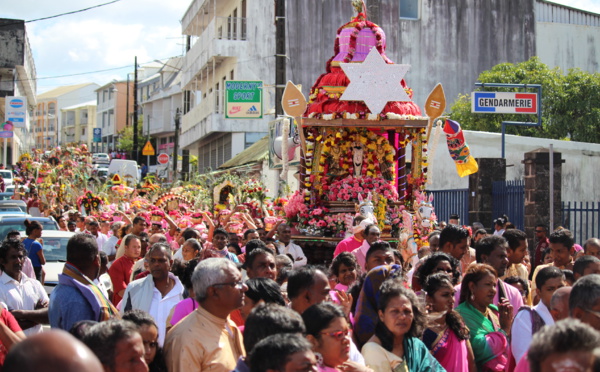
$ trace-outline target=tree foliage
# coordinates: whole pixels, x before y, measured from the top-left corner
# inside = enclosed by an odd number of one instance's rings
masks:
[[[530,60],[516,64],[506,63],[497,65],[479,75],[478,81],[482,83],[533,84],[542,84],[542,127],[532,127],[506,126],[506,132],[510,134],[557,139],[569,139],[575,141],[600,143],[600,73],[591,74],[577,69],[570,69],[566,75],[558,68],[551,69],[537,58],[533,56]],[[464,129],[493,132],[500,132],[502,121],[538,122],[536,115],[492,114],[477,114],[471,113],[471,94],[460,95],[451,109],[450,117],[460,123]],[[520,88],[483,88],[479,90],[515,92],[524,90]]]
[[[129,125],[119,132],[119,136],[117,148],[123,151],[128,152],[133,151],[133,125]],[[143,135],[143,131],[141,121],[137,121],[140,123],[137,127],[138,131],[138,148],[141,149],[145,142],[145,138]]]

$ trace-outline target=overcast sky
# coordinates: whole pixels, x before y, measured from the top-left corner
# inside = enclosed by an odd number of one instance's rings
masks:
[[[102,85],[114,79],[124,79],[133,68],[134,56],[138,55],[138,63],[151,62],[155,59],[161,59],[181,55],[183,50],[180,21],[192,0],[122,0],[115,3],[84,12],[36,22],[27,23],[27,32],[32,47],[38,78],[38,94],[58,86],[88,82],[95,82]],[[109,0],[0,0],[0,18],[11,18],[28,20],[55,15],[109,2]],[[555,2],[594,12],[600,13],[600,0],[553,0]],[[47,78],[75,74],[115,68],[115,70],[61,78]]]

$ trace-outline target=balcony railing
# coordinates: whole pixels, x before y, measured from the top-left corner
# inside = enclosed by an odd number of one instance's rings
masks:
[[[185,115],[182,118],[182,133],[183,133],[190,129],[195,125],[199,123],[211,114],[215,113],[220,114],[224,114],[224,97],[223,95],[224,91],[220,90],[218,91],[214,91],[206,96],[202,101]]]
[[[246,40],[247,28],[247,18],[215,17],[209,24],[202,34],[198,38],[192,47],[187,53],[183,61],[183,86],[185,86],[210,62],[212,58],[218,56],[222,59],[228,57],[240,56],[245,54],[243,47],[245,43],[239,43],[232,47],[231,43],[242,42]]]

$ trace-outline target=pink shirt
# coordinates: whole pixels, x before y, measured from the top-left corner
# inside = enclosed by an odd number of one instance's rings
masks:
[[[508,300],[513,308],[513,318],[516,316],[520,308],[524,305],[522,297],[520,292],[514,287],[505,283],[501,280],[499,280],[499,285],[502,285],[505,294]],[[455,288],[455,308],[459,305],[460,294],[461,290],[461,284],[458,284]],[[499,291],[497,290],[495,296],[493,300],[493,304],[497,306],[499,302]]]
[[[351,252],[356,258],[357,262],[360,266],[363,272],[365,272],[366,262],[366,255],[370,247],[370,246],[366,240],[363,240],[363,241],[360,246]]]
[[[184,318],[195,310],[199,306],[195,299],[188,298],[181,301],[176,305],[171,318],[171,325],[175,325]]]
[[[337,245],[333,255],[334,258],[338,255],[343,252],[351,252],[356,249],[360,247],[363,241],[364,240],[359,240],[353,235],[341,241]]]

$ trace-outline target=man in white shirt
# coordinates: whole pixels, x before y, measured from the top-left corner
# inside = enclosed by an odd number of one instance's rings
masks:
[[[108,239],[108,237],[102,233],[100,231],[100,227],[98,221],[94,219],[95,220],[90,220],[87,224],[87,232],[95,237],[99,248],[102,248]]]
[[[121,314],[131,309],[139,309],[147,312],[155,319],[158,329],[158,342],[161,347],[163,346],[166,334],[166,322],[172,308],[183,299],[183,295],[184,287],[176,276],[170,272],[173,261],[170,248],[166,243],[156,243],[150,249],[147,256],[149,265],[150,274],[144,278],[133,281],[126,288],[121,305]]]
[[[116,221],[111,226],[112,236],[106,240],[106,242],[101,246],[99,246],[106,254],[108,257],[109,263],[111,263],[115,260],[117,249],[116,245],[119,239],[118,236],[118,232],[125,223],[122,221]]]
[[[42,324],[48,324],[48,308],[49,298],[40,282],[35,279],[30,278],[22,272],[22,268],[25,255],[25,249],[21,241],[14,239],[10,239],[4,241],[0,247],[0,264],[3,271],[0,277],[0,300],[13,315],[27,336],[42,332]]]
[[[556,267],[552,266],[541,269],[536,278],[536,291],[538,296],[541,300],[538,304],[532,308],[524,307],[519,311],[514,319],[511,331],[511,347],[516,363],[522,358],[529,348],[534,334],[543,326],[554,324],[554,320],[549,310],[552,297],[555,291],[565,285],[565,277],[562,271]]]
[[[286,224],[282,224],[278,226],[277,234],[278,240],[276,244],[277,249],[279,254],[287,255],[288,254],[292,256],[294,261],[293,267],[296,268],[304,266],[307,264],[307,259],[303,252],[301,247],[295,244],[291,240],[291,228]]]

